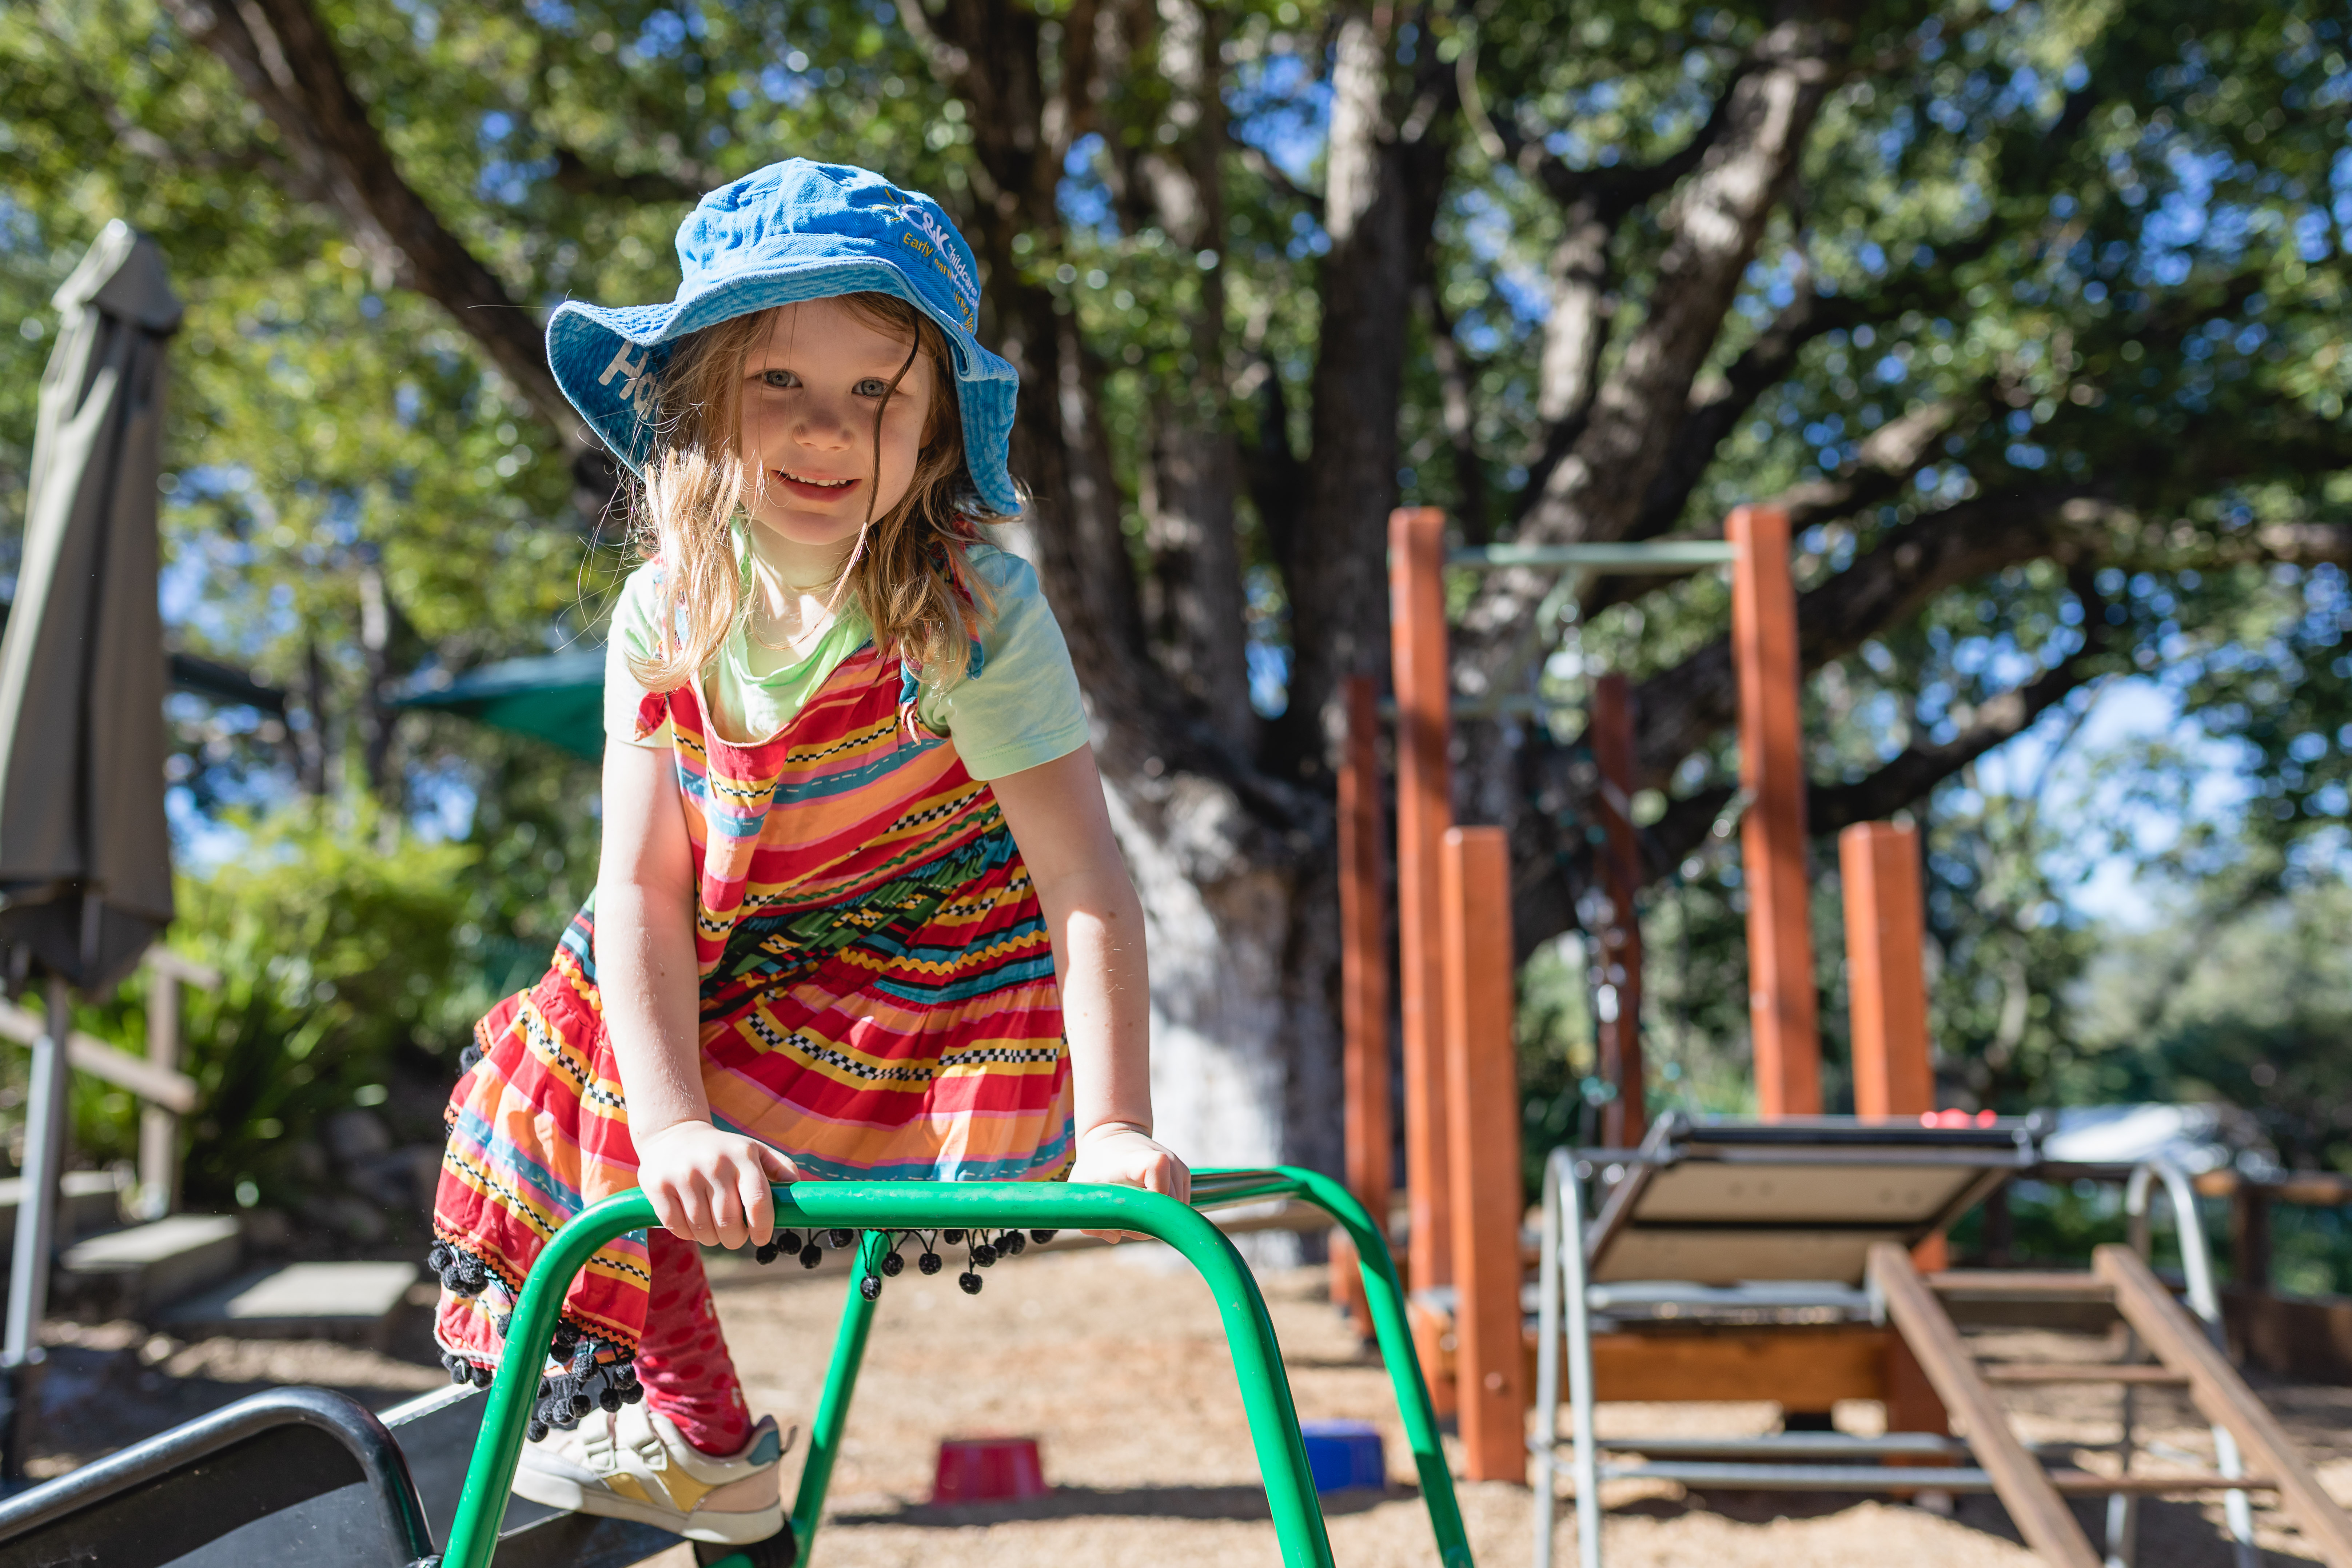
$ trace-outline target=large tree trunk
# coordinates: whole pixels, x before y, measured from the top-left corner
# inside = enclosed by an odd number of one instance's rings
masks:
[[[1323,218],[1331,245],[1321,271],[1321,311],[1311,415],[1313,443],[1303,515],[1294,528],[1286,561],[1294,650],[1286,709],[1269,750],[1269,766],[1286,779],[1325,777],[1339,685],[1349,675],[1386,668],[1389,607],[1384,563],[1386,520],[1397,496],[1398,418],[1412,300],[1450,153],[1452,75],[1429,72],[1402,104],[1392,61],[1394,11],[1342,10],[1334,59]]]
[[[1192,667],[1170,682],[1148,637],[1099,411],[1101,369],[1078,337],[1069,302],[1022,279],[1010,247],[1016,234],[1059,245],[1055,174],[1091,111],[1045,91],[1034,18],[1007,0],[956,0],[936,14],[904,1],[945,85],[970,103],[984,201],[970,235],[988,271],[995,337],[1024,375],[1013,459],[1034,500],[1026,522],[1035,559],[1088,695],[1113,822],[1144,904],[1152,973],[1153,1083],[1160,1135],[1189,1160],[1206,1163],[1293,1162],[1339,1169],[1332,816],[1328,800],[1258,775],[1245,754],[1246,691],[1239,678],[1239,560],[1232,540],[1233,451],[1222,418],[1221,300],[1211,275],[1196,327],[1210,335],[1196,355],[1212,387],[1198,403],[1164,410],[1157,446],[1154,597],[1176,608],[1170,643]],[[1157,189],[1134,195],[1187,221],[1179,241],[1213,248],[1223,219],[1207,170],[1171,163],[1135,172]],[[1155,18],[1179,73],[1190,53],[1212,114],[1213,40],[1190,0],[1169,0]],[[1102,26],[1065,25],[1065,90],[1084,81],[1067,51],[1141,32],[1133,8]],[[1204,646],[1220,634],[1234,661],[1221,671]]]

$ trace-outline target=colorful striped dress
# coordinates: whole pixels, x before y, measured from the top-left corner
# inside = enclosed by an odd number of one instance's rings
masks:
[[[668,720],[696,873],[702,1074],[715,1124],[771,1143],[815,1178],[1050,1179],[1065,1173],[1074,1149],[1070,1079],[1050,938],[1031,880],[989,784],[971,779],[952,746],[921,720],[912,670],[868,644],[845,658],[775,736],[743,747],[720,739],[691,687],[646,698],[637,721],[641,737]],[[433,1266],[444,1282],[436,1333],[457,1371],[496,1365],[513,1298],[547,1238],[586,1205],[639,1184],[619,1074],[604,1026],[595,974],[593,900],[572,921],[543,979],[482,1018],[446,1114],[448,1139],[436,1204]],[[568,1291],[557,1347],[570,1372],[553,1394],[606,1402],[630,1394],[651,1280],[644,1232],[608,1244]]]

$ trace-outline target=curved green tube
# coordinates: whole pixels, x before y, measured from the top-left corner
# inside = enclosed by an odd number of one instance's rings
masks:
[[[956,1228],[1126,1230],[1155,1237],[1178,1249],[1210,1285],[1226,1334],[1286,1568],[1329,1568],[1331,1554],[1272,1325],[1254,1279],[1229,1239],[1195,1208],[1162,1195],[1124,1187],[1060,1184],[808,1182],[773,1188],[778,1226],[882,1230]],[[527,1279],[509,1328],[509,1353],[497,1373],[441,1568],[489,1568],[543,1361],[569,1282],[607,1240],[654,1223],[649,1199],[633,1192],[608,1199],[577,1215],[551,1239]],[[1403,1300],[1385,1242],[1344,1188],[1314,1172],[1286,1170],[1197,1173],[1196,1203],[1223,1203],[1273,1196],[1302,1196],[1332,1215],[1355,1238],[1374,1318],[1445,1568],[1469,1568],[1470,1558],[1427,1394],[1405,1327]],[[880,1237],[864,1237],[793,1511],[806,1563],[873,1317],[856,1280],[879,1261]]]

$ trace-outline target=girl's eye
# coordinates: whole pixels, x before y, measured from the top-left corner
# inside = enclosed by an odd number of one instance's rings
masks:
[[[880,397],[887,392],[889,384],[884,379],[869,377],[857,382],[853,388],[854,395],[863,397]]]
[[[764,385],[779,389],[788,389],[798,384],[797,379],[790,371],[780,369],[771,369],[762,373],[760,378]]]

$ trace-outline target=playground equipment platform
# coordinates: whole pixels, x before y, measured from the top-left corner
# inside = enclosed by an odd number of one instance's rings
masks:
[[[2189,1183],[2160,1162],[2139,1168],[2126,1191],[2135,1245],[2098,1247],[2090,1272],[1919,1271],[1911,1251],[2035,1156],[2032,1121],[1948,1127],[1832,1118],[1698,1123],[1675,1112],[1660,1120],[1639,1151],[1556,1151],[1547,1163],[1538,1319],[1534,1563],[1551,1563],[1556,1452],[1572,1453],[1580,1568],[1602,1563],[1601,1481],[1663,1479],[1698,1489],[1872,1492],[1969,1491],[1997,1494],[2030,1546],[2053,1568],[2128,1568],[2135,1557],[2139,1498],[2221,1493],[2242,1568],[2255,1563],[2250,1492],[2273,1492],[2315,1553],[2334,1568],[2352,1568],[2352,1524],[2220,1350],[2221,1312]],[[1895,1388],[1885,1389],[1889,1431],[1877,1438],[1815,1429],[1729,1438],[1597,1436],[1597,1397],[1722,1397],[1728,1382],[1663,1392],[1654,1382],[1672,1355],[1631,1355],[1629,1371],[1653,1386],[1609,1391],[1595,1364],[1596,1323],[1654,1344],[1789,1343],[1823,1373],[1825,1333],[1868,1334],[1926,1379],[1934,1400],[1906,1410]],[[1959,1302],[2105,1308],[2127,1330],[2125,1353],[2116,1361],[1982,1363],[1970,1350],[1948,1307]],[[2120,1397],[2116,1474],[2043,1463],[2074,1450],[2037,1451],[2018,1439],[1993,1393],[1997,1386],[2113,1387]],[[2217,1462],[2210,1470],[2136,1470],[2135,1393],[2152,1385],[2183,1389],[2211,1426]],[[2149,1197],[2159,1190],[2174,1208],[2187,1281],[2187,1310],[2147,1264]],[[2070,1494],[2107,1497],[2106,1552],[2097,1552],[2065,1502]],[[1582,1183],[1614,1176],[1591,1225],[1583,1221]],[[1564,1373],[1573,1431],[1564,1445],[1557,1430]],[[1963,1424],[1965,1438],[1949,1435],[1946,1414]]]
[[[0,1568],[38,1568],[89,1560],[92,1542],[105,1568],[259,1568],[325,1561],[377,1568],[521,1568],[552,1563],[618,1568],[675,1543],[669,1536],[595,1521],[515,1510],[509,1489],[563,1294],[582,1266],[611,1238],[652,1224],[650,1200],[630,1192],[582,1212],[551,1238],[519,1297],[509,1330],[509,1354],[486,1395],[451,1393],[400,1408],[389,1424],[342,1397],[315,1390],[280,1390],[243,1402],[0,1502]],[[759,1547],[697,1550],[700,1561],[730,1568],[785,1568],[810,1559],[895,1232],[963,1229],[1127,1231],[1166,1241],[1204,1277],[1224,1328],[1286,1568],[1327,1568],[1333,1561],[1288,1385],[1264,1300],[1233,1243],[1201,1209],[1287,1198],[1319,1206],[1358,1243],[1367,1298],[1444,1568],[1470,1568],[1471,1558],[1426,1385],[1413,1355],[1397,1273],[1367,1214],[1337,1183],[1314,1172],[1286,1168],[1195,1172],[1192,1205],[1130,1188],[1056,1184],[810,1182],[773,1188],[779,1226],[854,1232],[856,1258],[787,1531]],[[453,1499],[448,1492],[449,1457],[470,1454]]]

